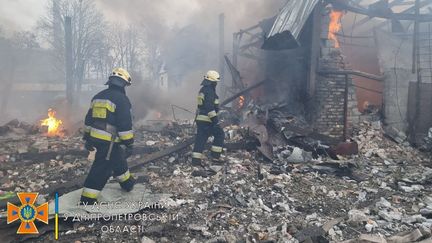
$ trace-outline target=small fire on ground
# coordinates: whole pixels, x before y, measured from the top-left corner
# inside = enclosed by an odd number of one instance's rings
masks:
[[[330,19],[328,35],[328,39],[333,40],[335,43],[335,48],[340,48],[340,44],[338,39],[336,35],[342,28],[341,19],[343,17],[344,13],[341,11],[335,10],[331,10],[330,15]]]
[[[238,108],[241,109],[244,105],[245,100],[244,96],[240,96],[238,102]]]
[[[64,134],[62,127],[63,122],[55,117],[56,113],[56,111],[50,108],[49,110],[48,108],[48,118],[41,120],[41,126],[43,127],[47,127],[47,131],[46,135],[50,137],[59,136],[61,137],[65,135]]]

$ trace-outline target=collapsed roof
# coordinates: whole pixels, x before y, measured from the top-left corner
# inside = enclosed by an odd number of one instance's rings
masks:
[[[298,39],[300,33],[308,18],[319,1],[320,0],[305,0],[300,2],[293,0],[289,0],[281,10],[277,16],[275,21],[263,44],[262,49],[273,50],[287,49],[291,49],[296,48],[300,46]]]

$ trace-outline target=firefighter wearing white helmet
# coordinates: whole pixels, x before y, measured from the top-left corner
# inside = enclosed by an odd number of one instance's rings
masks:
[[[132,83],[131,77],[128,71],[122,68],[114,68],[110,76],[109,75],[109,79],[106,83],[106,85],[113,85],[121,87],[130,86]]]
[[[220,80],[220,76],[218,72],[213,70],[209,70],[211,71],[206,72],[208,73],[203,77],[207,80],[215,82],[219,82]]]
[[[125,87],[131,85],[131,78],[128,72],[122,68],[114,68],[106,84],[108,88],[100,92],[94,96],[91,102],[90,108],[85,118],[85,132],[84,137],[86,150],[93,151],[96,147],[96,156],[89,173],[84,183],[81,199],[81,204],[94,204],[109,178],[113,175],[120,184],[121,188],[126,191],[131,191],[135,183],[135,180],[129,171],[126,159],[132,154],[134,139],[134,135],[132,128],[131,104],[126,94]]]
[[[192,164],[198,166],[202,166],[203,153],[208,137],[213,135],[214,139],[211,148],[211,153],[212,161],[216,163],[222,162],[220,160],[223,149],[224,137],[224,133],[219,123],[218,115],[219,109],[219,99],[216,93],[216,85],[220,80],[220,76],[218,72],[210,69],[206,74],[201,84],[202,86],[199,92],[197,100],[198,106],[198,110],[196,118],[197,128],[197,133],[194,147],[192,155]]]

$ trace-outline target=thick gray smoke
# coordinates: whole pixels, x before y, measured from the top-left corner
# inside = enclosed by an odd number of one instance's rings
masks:
[[[117,21],[141,26],[147,29],[155,41],[163,41],[170,36],[174,34],[172,30],[176,28],[182,28],[189,25],[193,25],[205,32],[212,33],[215,38],[217,38],[217,18],[220,13],[225,13],[226,17],[226,33],[228,38],[232,32],[255,24],[263,18],[272,16],[276,14],[278,9],[282,7],[285,0],[244,0],[240,1],[234,0],[164,0],[157,1],[147,0],[129,0],[125,5],[125,1],[113,0],[98,0],[98,5],[102,7],[108,18],[112,21]]]
[[[219,69],[219,53],[218,48],[219,32],[218,17],[220,13],[225,13],[225,53],[230,54],[232,50],[232,33],[256,24],[264,18],[275,16],[286,0],[244,0],[240,1],[232,0],[162,0],[158,1],[148,0],[94,0],[97,8],[104,15],[109,25],[132,26],[144,36],[143,41],[148,51],[144,57],[146,64],[146,69],[140,75],[133,74],[135,85],[128,91],[134,104],[137,118],[156,118],[153,114],[162,113],[162,118],[171,118],[171,104],[179,105],[193,111],[196,104],[196,94],[203,76],[208,69]],[[17,93],[9,94],[11,98],[6,107],[6,113],[0,120],[4,122],[14,118],[34,122],[45,117],[47,108],[52,107],[62,109],[64,101],[64,94],[52,95],[42,92]],[[53,13],[47,9],[51,0],[38,1],[34,0],[17,0],[1,10],[0,25],[4,32],[19,32],[23,30],[36,30],[28,26],[36,26],[42,15],[47,16]],[[36,48],[32,53],[31,61],[36,65],[16,65],[17,69],[11,69],[4,65],[0,67],[3,71],[0,77],[0,82],[12,85],[17,78],[27,83],[65,82],[63,75],[53,76],[49,51]],[[86,94],[75,103],[76,114],[85,112],[91,94]],[[161,66],[168,74],[169,89],[165,90],[158,88]],[[84,114],[78,114],[71,123],[81,120]],[[27,14],[30,5],[35,5],[33,9],[40,9]],[[183,112],[182,118],[192,118],[191,114]],[[50,47],[47,43],[39,42],[42,48]],[[104,83],[105,77],[99,77],[100,80],[90,81]],[[230,74],[226,71],[226,79],[231,80]],[[40,105],[30,109],[28,104]],[[14,73],[15,75],[5,75],[5,73]],[[12,62],[4,60],[3,64]],[[41,52],[41,58],[36,57]],[[8,49],[6,44],[4,49]]]
[[[102,0],[97,3],[104,11],[105,15],[110,21],[119,22],[126,25],[133,24],[142,30],[146,36],[147,45],[160,48],[160,64],[163,63],[168,74],[170,89],[164,93],[155,89],[149,93],[149,84],[145,84],[138,88],[134,88],[131,93],[137,111],[137,117],[153,118],[151,114],[161,112],[164,117],[171,116],[171,104],[179,105],[193,111],[196,101],[195,96],[204,73],[209,69],[219,69],[219,54],[218,50],[219,30],[218,15],[225,13],[225,53],[230,54],[232,50],[232,33],[253,26],[263,19],[274,16],[283,5],[286,0],[245,0],[241,1],[231,0],[178,0],[174,1],[164,0],[159,1],[145,0],[132,0],[124,5],[124,1],[112,0]],[[225,74],[227,80],[231,79],[230,75],[227,70]],[[184,113],[184,118],[190,118],[191,114]],[[154,84],[159,80],[151,80]]]

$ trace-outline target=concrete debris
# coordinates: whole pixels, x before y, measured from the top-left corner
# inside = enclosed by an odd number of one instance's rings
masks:
[[[419,209],[421,210],[419,211],[421,215],[425,217],[429,217],[432,216],[432,209],[430,208],[421,208],[423,209]]]
[[[405,133],[402,132],[391,126],[388,126],[384,128],[385,134],[395,141],[400,144],[406,141],[407,137]]]
[[[407,224],[411,224],[427,222],[427,219],[421,215],[419,214],[415,214],[417,215],[407,216],[403,218],[402,217],[402,222]]]
[[[146,236],[143,236],[141,239],[141,243],[155,243],[155,241],[150,238]]]
[[[378,212],[378,216],[379,216],[383,219],[390,222],[395,221],[400,221],[402,218],[402,213],[393,211],[388,211],[382,210]]]
[[[305,151],[297,147],[294,147],[294,148],[290,155],[286,158],[288,163],[302,163],[307,162],[312,160],[312,153],[308,152]]]
[[[357,242],[366,243],[398,243],[419,242],[428,242],[432,241],[432,239],[424,239],[425,235],[418,229],[416,229],[410,232],[402,232],[396,235],[389,237],[385,237],[381,234],[360,234],[359,238],[346,241],[343,242],[348,243],[353,243]]]
[[[2,138],[11,138],[9,139],[23,135],[29,135],[38,133],[40,130],[39,126],[29,124],[24,122],[20,122],[19,120],[15,119],[14,119],[2,126],[0,126],[0,136],[2,136]]]
[[[388,243],[382,235],[375,235],[365,234],[361,234],[359,238],[359,242],[364,243]]]
[[[390,202],[385,199],[386,198],[381,197],[380,199],[381,200],[376,203],[376,207],[383,208],[390,208],[392,206]]]
[[[348,221],[357,222],[365,222],[369,220],[369,219],[366,215],[366,214],[361,211],[356,209],[353,209],[348,212],[348,217],[349,217]]]
[[[368,221],[365,226],[365,228],[368,233],[372,232],[375,228],[378,228],[378,224],[374,221],[372,220],[368,220]]]
[[[414,242],[418,240],[423,237],[423,236],[422,232],[418,229],[415,230],[409,233],[393,236],[387,239],[388,242],[391,243],[399,243],[410,242]]]
[[[414,239],[419,236],[418,231],[409,236],[399,234],[403,232],[413,232],[418,229],[422,235],[418,240],[428,239],[432,225],[432,198],[431,194],[432,170],[426,167],[429,161],[426,154],[403,144],[397,144],[385,136],[377,124],[363,122],[353,135],[350,143],[335,142],[310,130],[302,119],[279,112],[277,108],[269,113],[269,122],[275,126],[266,126],[272,161],[268,161],[256,147],[257,135],[241,124],[224,127],[228,143],[245,143],[256,144],[250,148],[238,147],[224,151],[224,164],[213,164],[206,158],[204,167],[198,168],[191,165],[190,150],[192,125],[171,123],[160,130],[159,125],[135,128],[137,147],[151,147],[155,153],[140,151],[129,162],[134,165],[132,171],[139,183],[137,188],[143,187],[155,193],[172,195],[163,202],[168,207],[161,212],[165,215],[176,215],[175,219],[166,218],[160,221],[96,222],[81,222],[74,228],[65,224],[62,237],[69,242],[74,242],[86,234],[93,241],[116,238],[113,242],[239,242],[329,242],[389,242],[404,239]],[[39,201],[53,201],[52,192],[58,192],[62,195],[77,189],[76,184],[53,191],[49,189],[84,176],[91,165],[87,160],[87,153],[61,153],[71,149],[82,150],[81,134],[52,138],[47,138],[36,133],[16,135],[0,145],[0,197],[3,209],[16,191],[45,191]],[[97,229],[110,224],[121,227],[139,224],[145,229],[140,235],[132,234],[97,234]],[[154,157],[158,158],[142,166],[135,162]],[[162,154],[158,153],[178,145],[186,141],[186,145]],[[53,238],[47,234],[39,237],[40,241],[49,241]],[[114,183],[108,188],[115,192],[119,186]],[[141,191],[134,196],[141,198]],[[111,195],[114,202],[117,195]],[[353,149],[359,153],[349,153]],[[108,210],[111,214],[117,211]]]
[[[421,149],[425,151],[432,152],[432,127],[430,128],[429,128],[427,137],[424,138],[424,143]]]

